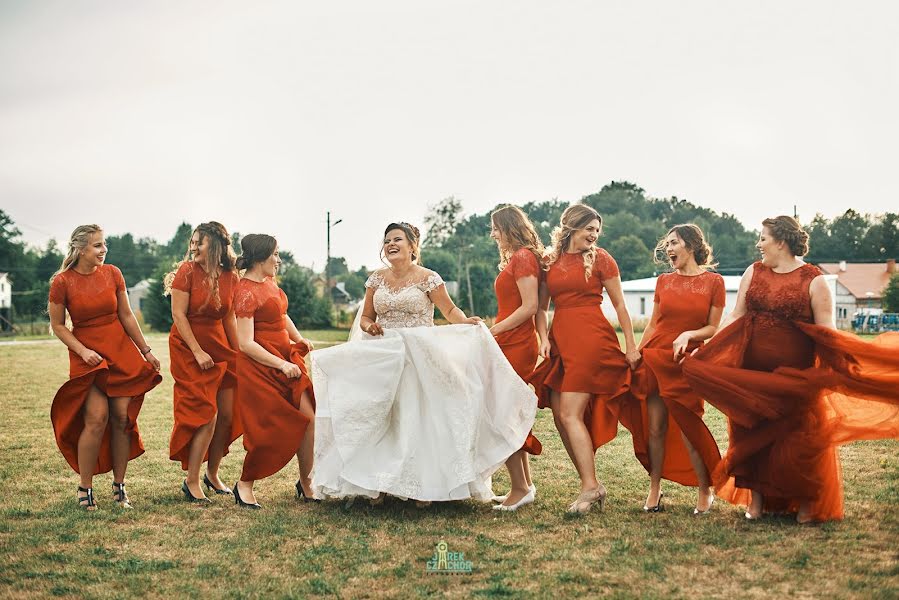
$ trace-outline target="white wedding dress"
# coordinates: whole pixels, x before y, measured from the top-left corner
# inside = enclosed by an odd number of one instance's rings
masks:
[[[312,352],[311,357],[316,405],[314,487],[315,498],[376,497],[382,492],[399,497],[427,501],[441,501],[473,498],[487,501],[492,497],[491,476],[523,444],[534,423],[537,399],[529,387],[519,378],[484,325],[452,325],[433,327],[433,304],[427,294],[444,283],[434,272],[426,280],[392,291],[377,272],[365,284],[374,288],[374,308],[385,335],[376,337],[355,331],[346,344]]]

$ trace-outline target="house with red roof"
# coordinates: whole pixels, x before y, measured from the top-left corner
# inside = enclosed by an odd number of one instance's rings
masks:
[[[892,274],[897,272],[896,259],[891,259],[883,263],[850,263],[843,261],[836,263],[821,263],[817,265],[824,273],[837,276],[835,299],[836,324],[839,329],[849,329],[854,315],[858,312],[873,313],[882,309],[883,293]]]

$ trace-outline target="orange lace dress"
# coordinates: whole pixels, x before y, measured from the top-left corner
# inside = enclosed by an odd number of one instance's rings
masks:
[[[237,382],[237,351],[230,346],[222,321],[231,311],[239,280],[235,272],[222,272],[218,280],[219,288],[220,306],[216,307],[211,297],[205,269],[198,262],[186,261],[177,270],[172,288],[190,294],[187,316],[193,335],[203,351],[210,355],[215,364],[211,369],[201,370],[192,352],[174,324],[171,329],[169,339],[171,373],[175,381],[173,400],[174,421],[170,442],[170,460],[181,461],[182,469],[186,470],[191,440],[197,429],[215,419],[217,411],[217,395],[219,390],[236,388]],[[239,419],[233,418],[229,444],[241,435]],[[226,445],[224,455],[229,452]]]
[[[539,283],[543,278],[543,272],[536,256],[529,249],[523,248],[514,253],[502,271],[496,277],[494,285],[498,305],[497,324],[507,318],[521,306],[522,300],[517,283],[519,279],[529,276],[535,277]],[[531,375],[537,363],[539,347],[534,318],[532,317],[515,328],[500,334],[495,340],[517,374],[523,379]],[[529,433],[524,448],[529,454],[538,455],[542,452],[542,445],[533,433]]]
[[[808,263],[789,273],[777,273],[757,261],[746,297],[747,314],[720,332],[694,356],[685,360],[683,371],[692,388],[729,418],[729,448],[712,477],[716,487],[727,490],[734,487],[759,491],[764,495],[766,512],[796,512],[801,502],[810,502],[811,518],[820,521],[843,518],[842,478],[835,446],[855,440],[899,437],[899,333],[885,333],[869,343],[852,334],[814,325],[809,293],[810,282],[822,272]]]
[[[254,318],[254,340],[267,351],[299,366],[302,372],[301,378],[289,379],[278,369],[263,365],[242,352],[238,352],[237,365],[238,387],[236,404],[244,433],[243,441],[246,454],[241,477],[243,481],[260,480],[277,472],[291,461],[300,448],[308,421],[299,411],[301,395],[306,392],[313,398],[313,389],[304,360],[307,350],[305,346],[291,342],[286,327],[287,297],[271,278],[258,283],[245,278],[240,280],[234,306],[236,318]]]
[[[113,265],[105,264],[87,276],[71,269],[58,274],[51,283],[48,301],[66,307],[73,324],[72,333],[84,346],[100,355],[104,359],[98,366],[91,367],[69,349],[70,378],[57,392],[51,405],[51,418],[58,447],[71,467],[78,473],[78,440],[84,427],[82,410],[91,386],[95,386],[108,397],[131,397],[128,412],[130,438],[129,461],[144,453],[144,446],[137,424],[137,419],[145,394],[163,380],[150,363],[145,361],[118,319],[118,293],[126,289],[121,271]],[[94,475],[112,470],[112,458],[110,444],[110,425],[106,426]]]
[[[611,254],[598,247],[591,275],[585,278],[582,254],[563,254],[550,268],[546,274],[546,284],[555,308],[549,335],[551,347],[549,359],[542,362],[527,380],[534,385],[541,409],[549,407],[551,392],[589,392],[593,397],[585,414],[585,420],[595,449],[612,440],[617,432],[618,418],[612,407],[622,402],[624,397],[629,394],[632,373],[626,361],[614,329],[601,310],[603,281],[620,275],[617,265]]]
[[[665,454],[661,477],[684,485],[697,486],[698,482],[680,433],[685,436],[700,455],[709,473],[713,473],[721,458],[716,442],[703,420],[704,402],[689,385],[683,375],[681,365],[673,359],[673,342],[682,332],[700,329],[708,324],[708,315],[713,307],[723,308],[725,304],[724,279],[716,273],[704,272],[695,276],[687,276],[676,273],[662,274],[657,281],[654,301],[657,312],[655,327],[642,347],[642,362],[635,376],[635,394],[640,397],[640,403],[632,402],[627,407],[631,412],[631,420],[625,416],[625,408],[620,416],[622,423],[631,431],[635,455],[649,472],[647,397],[653,395],[661,397],[668,410],[668,427],[665,442]],[[703,342],[691,342],[687,349],[688,355]]]

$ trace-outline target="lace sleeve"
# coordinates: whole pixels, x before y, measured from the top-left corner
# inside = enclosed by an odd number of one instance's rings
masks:
[[[241,284],[235,296],[234,305],[234,310],[236,318],[253,318],[258,307],[255,295],[250,288]]]
[[[540,266],[535,255],[531,251],[526,248],[522,248],[515,253],[507,266],[514,278],[517,280],[524,277],[533,276],[539,278],[540,270]]]
[[[50,285],[49,298],[49,302],[56,304],[65,305],[66,303],[66,292],[67,288],[65,279],[62,272],[54,277]]]
[[[191,262],[192,261],[184,261],[179,267],[172,282],[171,287],[180,291],[189,293],[191,289],[191,277],[193,268]]]
[[[368,278],[364,284],[365,288],[372,288],[376,289],[382,285],[383,279],[381,275],[376,271],[371,274]]]
[[[429,293],[446,284],[445,283],[441,276],[437,272],[432,272],[425,281],[423,285],[423,291]]]
[[[594,264],[594,272],[599,272],[601,282],[602,281],[616,277],[620,275],[619,269],[617,263],[613,257],[603,248],[597,248],[596,256]]]
[[[716,274],[712,292],[712,306],[719,307],[724,307],[726,303],[726,292],[723,277]]]
[[[111,265],[113,278],[115,285],[116,293],[121,292],[126,290],[126,286],[125,281],[120,269],[113,265]]]

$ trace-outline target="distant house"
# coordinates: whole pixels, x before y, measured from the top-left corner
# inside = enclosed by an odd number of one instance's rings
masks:
[[[821,263],[817,265],[826,273],[836,277],[835,302],[837,328],[849,329],[855,313],[879,312],[882,307],[882,294],[892,274],[897,272],[896,259],[891,259],[884,263],[850,263],[843,261],[836,263]]]
[[[127,288],[127,293],[132,310],[136,313],[142,313],[143,307],[143,303],[149,294],[150,288],[153,282],[153,280],[145,279],[140,281],[132,287]]]
[[[0,272],[0,331],[5,332],[12,330],[12,285],[8,273]]]

